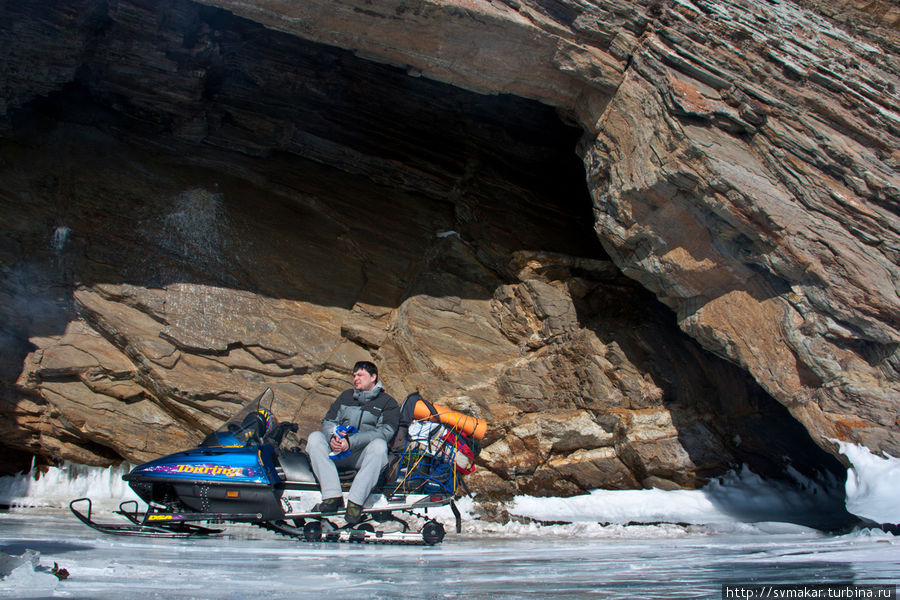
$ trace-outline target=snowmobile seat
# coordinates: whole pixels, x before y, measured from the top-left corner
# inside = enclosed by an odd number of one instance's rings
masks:
[[[292,482],[316,483],[316,479],[313,472],[308,458],[306,454],[300,451],[286,451],[282,450],[279,454],[279,461],[284,472],[285,480]]]
[[[294,483],[318,483],[313,472],[307,455],[301,451],[289,451],[281,450],[279,453],[279,462],[282,468],[286,481]],[[355,469],[339,470],[339,479],[342,484],[348,484],[352,482],[358,471]],[[379,481],[384,478],[385,471],[389,469],[387,466],[382,473]]]
[[[339,470],[339,479],[343,487],[350,486],[359,470],[353,469],[349,469],[347,470]],[[385,485],[387,479],[387,475],[392,472],[392,464],[390,461],[381,472],[377,481],[373,489],[375,490],[379,489]]]
[[[354,469],[349,469],[345,470],[338,470],[339,479],[341,483],[352,483],[353,480],[358,472],[358,470]]]
[[[349,469],[345,470],[339,470],[339,479],[341,483],[352,483],[353,480],[358,472],[358,469]],[[385,466],[380,475],[376,488],[384,479],[386,473],[392,468],[390,463]]]

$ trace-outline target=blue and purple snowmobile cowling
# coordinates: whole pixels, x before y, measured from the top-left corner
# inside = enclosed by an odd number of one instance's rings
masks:
[[[199,447],[166,456],[140,465],[123,477],[147,507],[142,510],[136,500],[122,502],[116,512],[128,521],[116,524],[94,522],[89,497],[71,501],[70,509],[84,524],[107,534],[162,537],[196,537],[218,534],[224,530],[208,526],[210,522],[246,522],[304,541],[410,544],[438,544],[445,536],[443,524],[427,516],[428,509],[449,505],[455,517],[456,531],[461,531],[461,516],[454,501],[465,488],[461,477],[472,470],[480,447],[477,439],[441,422],[441,413],[417,393],[408,396],[401,409],[401,426],[390,454],[389,463],[363,507],[364,520],[350,527],[340,515],[324,515],[313,510],[322,497],[307,455],[298,449],[281,448],[285,433],[298,430],[296,423],[278,423],[271,412],[275,394],[268,388],[217,430],[206,437]],[[341,481],[346,496],[355,472],[341,472]],[[426,420],[415,416],[424,407],[428,407]],[[421,524],[413,531],[413,522]]]

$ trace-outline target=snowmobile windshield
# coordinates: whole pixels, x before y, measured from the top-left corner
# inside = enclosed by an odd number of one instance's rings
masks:
[[[210,435],[202,442],[201,446],[208,447],[241,447],[253,444],[259,444],[267,432],[275,426],[276,422],[272,409],[274,394],[270,387],[247,404],[218,430]]]

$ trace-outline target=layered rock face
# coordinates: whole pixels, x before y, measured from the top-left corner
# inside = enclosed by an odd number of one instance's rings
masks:
[[[587,6],[545,2],[461,3],[390,4],[375,11],[353,3],[306,3],[299,8],[274,0],[248,4],[225,1],[215,3],[297,35],[337,43],[443,80],[482,91],[518,93],[570,110],[587,133],[583,150],[600,239],[616,264],[676,312],[680,326],[707,348],[739,364],[799,419],[825,448],[831,439],[854,440],[878,451],[898,452],[897,316],[898,82],[896,12],[891,5],[816,5],[820,10],[865,23],[866,41],[791,3],[720,2],[634,3],[598,2]]]
[[[743,462],[764,473],[837,471],[829,439],[849,440],[900,455],[897,427],[897,71],[895,59],[791,4],[761,7],[753,3],[455,3],[211,2],[82,2],[5,5],[0,197],[7,223],[2,240],[4,442],[12,448],[93,464],[141,461],[191,445],[268,385],[277,391],[277,414],[312,430],[359,358],[378,361],[387,387],[399,399],[416,389],[437,402],[487,418],[491,426],[472,486],[482,494],[571,494],[593,488],[690,487]]]

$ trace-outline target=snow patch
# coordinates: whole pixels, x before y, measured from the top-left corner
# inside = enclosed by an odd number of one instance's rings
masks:
[[[767,481],[745,468],[739,473],[732,473],[714,480],[700,490],[595,490],[588,494],[569,498],[538,498],[527,496],[516,496],[508,510],[511,514],[544,522],[589,522],[618,524],[641,523],[673,523],[698,525],[769,522],[791,523],[809,527],[826,528],[845,519],[841,498],[826,487],[810,481],[799,481],[795,484]]]
[[[882,457],[877,456],[864,447],[834,440],[839,446],[839,451],[846,456],[852,465],[848,470],[845,488],[847,510],[853,514],[873,521],[880,524],[900,524],[900,459],[886,454]]]

